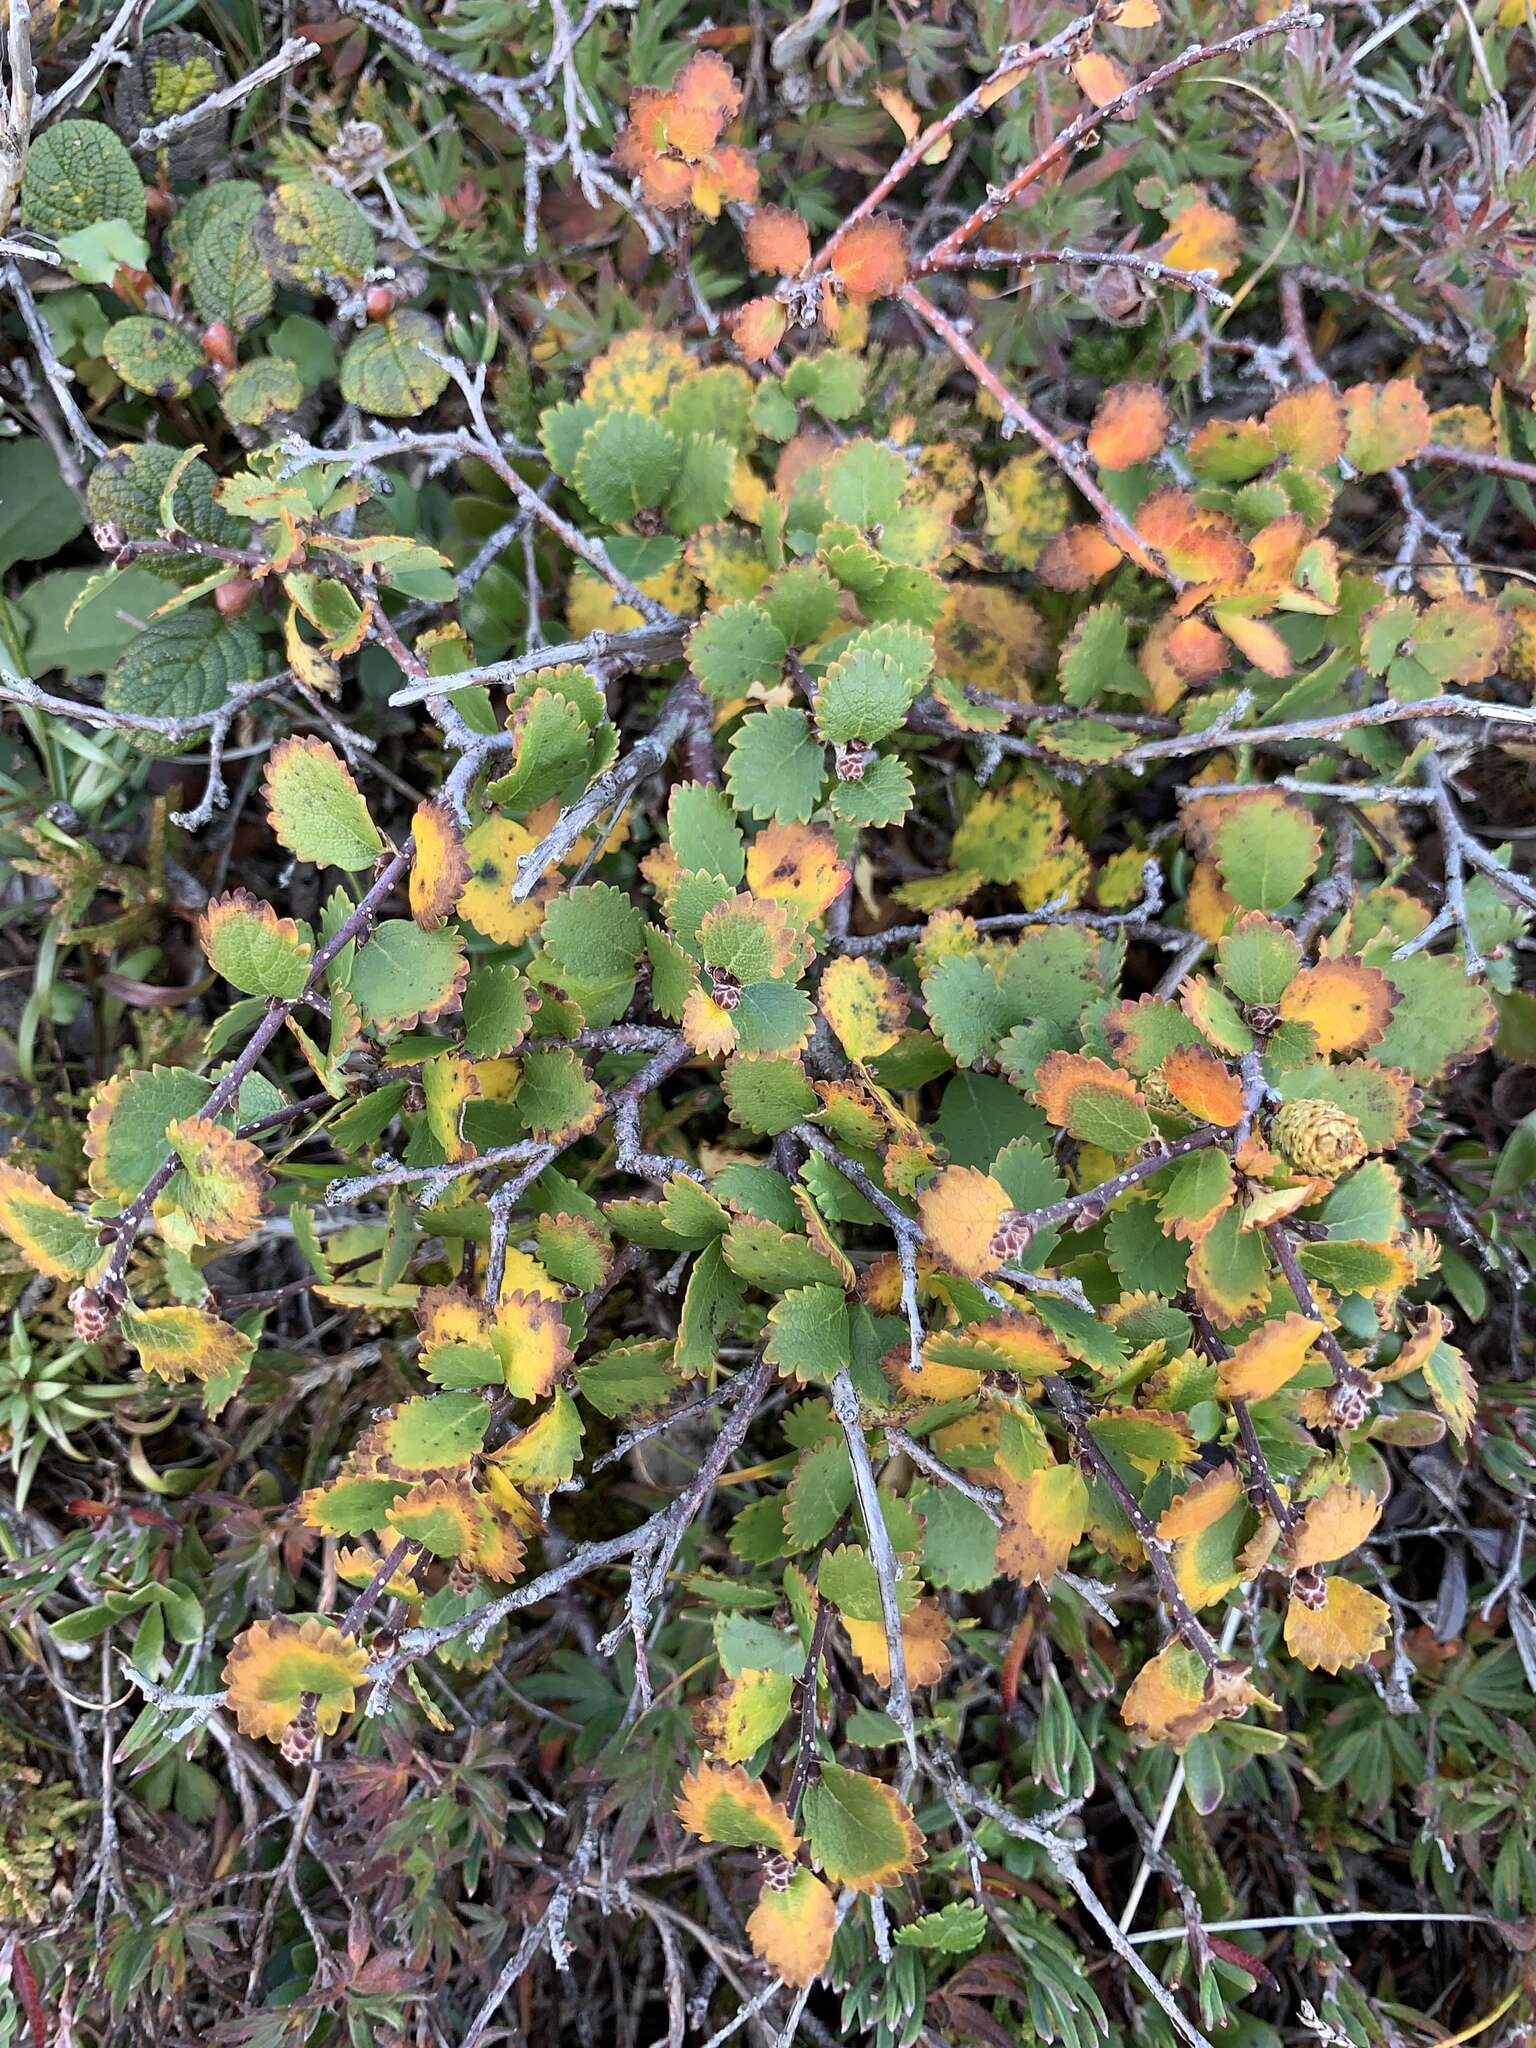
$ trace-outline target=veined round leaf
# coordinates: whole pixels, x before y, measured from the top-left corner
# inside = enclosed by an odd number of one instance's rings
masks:
[[[116,322],[106,333],[101,352],[120,379],[135,390],[164,399],[187,398],[206,375],[207,365],[200,349],[192,337],[166,319],[153,316],[134,315]]]
[[[389,418],[414,418],[423,413],[441,396],[449,381],[449,371],[426,350],[441,356],[445,345],[439,323],[423,312],[405,309],[365,328],[350,345],[341,361],[339,381],[342,398],[366,412]]]
[[[114,665],[106,681],[104,700],[108,709],[161,718],[184,719],[221,709],[235,689],[260,677],[263,671],[262,646],[255,630],[244,618],[225,619],[211,606],[190,609],[148,624]],[[196,741],[196,736],[131,730],[125,737],[143,752],[159,755],[177,754]]]
[[[339,753],[327,743],[312,737],[290,737],[272,750],[262,778],[274,833],[282,845],[302,860],[351,872],[371,866],[384,851],[384,844],[352,775]]]
[[[252,427],[263,427],[295,411],[303,401],[304,388],[299,369],[291,362],[275,356],[262,356],[236,370],[225,385],[222,395],[223,411],[234,424]]]
[[[110,451],[92,472],[86,487],[87,508],[93,524],[117,528],[126,540],[157,538],[162,528],[161,501],[173,471],[177,471],[172,506],[177,528],[196,540],[220,546],[240,546],[247,538],[245,523],[233,519],[215,502],[216,473],[196,455],[186,462],[184,452],[161,442],[124,445]],[[207,570],[206,559],[190,552],[146,557],[142,566],[153,573],[173,580]]]
[[[375,260],[375,242],[372,229],[357,203],[338,187],[314,177],[302,177],[278,186],[267,198],[254,224],[260,250],[278,282],[316,292],[328,291],[333,285],[355,286]]]
[[[222,322],[239,335],[270,314],[275,296],[274,278],[262,256],[253,224],[262,202],[258,188],[230,181],[234,192],[241,196],[212,209],[186,254],[185,268],[194,304],[204,323]]]
[[[27,229],[46,237],[56,237],[93,226],[97,221],[119,219],[141,230],[148,215],[144,185],[128,149],[110,127],[92,120],[65,120],[48,127],[31,142],[21,190],[21,222]]]

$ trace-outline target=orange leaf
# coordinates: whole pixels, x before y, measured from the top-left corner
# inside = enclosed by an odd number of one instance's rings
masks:
[[[800,1867],[782,1887],[766,1878],[757,1904],[745,1923],[752,1950],[784,1984],[799,1988],[809,1985],[825,1966],[830,1956],[836,1925],[836,1907],[832,1892],[813,1872]]]
[[[1068,528],[1047,543],[1037,563],[1037,573],[1041,580],[1054,589],[1073,592],[1087,589],[1114,568],[1121,558],[1121,552],[1096,525],[1080,524]]]
[[[1199,1047],[1183,1046],[1168,1055],[1161,1065],[1162,1078],[1171,1095],[1197,1120],[1224,1128],[1234,1128],[1241,1119],[1245,1097],[1240,1079],[1221,1059]]]
[[[900,129],[905,142],[910,145],[927,124],[905,93],[896,87],[882,86],[875,87],[874,96]],[[953,146],[953,134],[947,131],[923,154],[922,163],[933,167],[948,158]]]
[[[1236,525],[1224,514],[1198,506],[1190,493],[1174,487],[1155,491],[1140,507],[1136,516],[1137,530],[1145,544],[1157,550],[1177,574],[1197,584],[1239,584],[1252,569],[1253,559]]]
[[[673,79],[671,91],[681,101],[710,111],[716,115],[720,125],[735,118],[741,107],[742,94],[731,66],[714,52],[701,51],[694,54],[681,68]]]
[[[784,277],[796,275],[809,263],[811,251],[808,230],[804,221],[790,209],[767,205],[754,213],[744,229],[744,243],[749,263],[754,270]]]
[[[785,307],[771,296],[759,296],[743,304],[729,319],[732,339],[746,361],[756,363],[764,362],[774,353],[787,328],[788,316]]]
[[[850,297],[859,300],[871,300],[896,294],[905,282],[908,274],[908,245],[904,229],[894,219],[876,214],[854,225],[838,245],[831,268]]]
[[[1262,673],[1275,679],[1283,679],[1292,673],[1295,663],[1288,647],[1277,629],[1263,620],[1248,617],[1227,607],[1216,606],[1213,615],[1221,630],[1245,658]]]
[[[1088,438],[1088,451],[1100,467],[1115,472],[1154,458],[1164,445],[1170,422],[1169,408],[1161,393],[1150,383],[1129,383],[1112,387],[1099,403]]]
[[[1279,1007],[1283,1018],[1308,1024],[1317,1034],[1320,1050],[1325,1054],[1361,1051],[1384,1036],[1399,999],[1395,989],[1382,972],[1355,959],[1324,959],[1313,967],[1301,969],[1282,994]]]
[[[1131,74],[1116,59],[1102,52],[1088,51],[1072,65],[1072,74],[1083,93],[1096,108],[1102,108],[1120,96],[1131,83]]]
[[[1187,202],[1171,217],[1171,234],[1165,238],[1159,252],[1163,261],[1176,268],[1209,270],[1218,282],[1228,277],[1236,268],[1241,255],[1241,233],[1235,218],[1204,198],[1196,197]]]

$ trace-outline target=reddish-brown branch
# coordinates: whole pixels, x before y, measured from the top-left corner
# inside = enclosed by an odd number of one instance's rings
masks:
[[[1089,474],[1082,455],[1069,447],[1005,384],[954,323],[927,299],[911,282],[902,288],[900,299],[941,340],[1002,409],[1006,421],[1021,429],[1056,461],[1079,492],[1095,509],[1107,534],[1122,551],[1147,564],[1177,591],[1184,583],[1140,537],[1134,528],[1112,505]]]
[[[1221,41],[1191,46],[1100,107],[1090,108],[1060,131],[1044,149],[1010,179],[1007,185],[994,191],[914,266],[918,275],[943,266],[943,262],[1001,214],[1048,171],[1071,155],[1104,125],[1134,110],[1140,102],[1188,69],[1218,58],[1242,54],[1261,40],[1303,26],[1319,25],[1323,17],[1299,6]]]

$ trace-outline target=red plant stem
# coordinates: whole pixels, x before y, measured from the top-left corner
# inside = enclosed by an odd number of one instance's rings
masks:
[[[811,262],[810,274],[815,275],[827,267],[844,238],[855,225],[867,217],[960,121],[992,104],[989,93],[995,98],[1012,89],[1042,63],[1074,54],[1088,42],[1105,8],[1105,0],[1101,0],[1090,12],[1077,18],[1045,43],[1032,50],[1006,49],[992,72],[944,114],[915,136],[871,189],[838,226]]]
[[[994,191],[914,266],[918,275],[942,266],[944,260],[995,219],[1041,176],[1073,153],[1096,130],[1134,109],[1141,101],[1186,70],[1215,59],[1243,53],[1263,39],[1303,26],[1317,25],[1323,18],[1302,6],[1215,43],[1193,45],[1100,107],[1090,108],[1061,130],[1050,143],[1003,187]]]
[[[911,282],[901,289],[900,300],[939,337],[976,380],[999,404],[1006,420],[1021,428],[1062,467],[1079,493],[1094,507],[1107,533],[1123,551],[1149,566],[1176,590],[1184,588],[1183,580],[1175,575],[1108,500],[1088,473],[1081,453],[1070,448],[1007,387],[952,321],[928,300]]]

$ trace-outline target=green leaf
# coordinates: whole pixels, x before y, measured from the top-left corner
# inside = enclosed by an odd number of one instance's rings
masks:
[[[441,396],[449,382],[449,371],[432,356],[441,356],[446,345],[438,322],[423,312],[406,308],[366,327],[349,346],[341,361],[339,380],[342,399],[366,412],[386,418],[414,418],[426,411]]]
[[[153,316],[135,315],[119,321],[109,328],[103,342],[103,355],[118,377],[133,389],[161,399],[186,399],[206,375],[207,365],[197,342],[170,321]]]
[[[515,1050],[527,1034],[532,1016],[529,985],[519,971],[508,963],[491,962],[474,965],[462,996],[466,1054],[474,1060],[503,1057]]]
[[[1486,991],[1469,978],[1461,955],[1421,952],[1406,959],[1382,961],[1382,969],[1402,997],[1381,1039],[1371,1048],[1371,1057],[1381,1065],[1401,1067],[1419,1083],[1430,1083],[1485,1049],[1493,1040],[1498,1016]]]
[[[108,677],[103,698],[108,709],[162,718],[186,718],[220,709],[235,689],[260,677],[264,668],[261,643],[253,627],[243,617],[225,620],[212,606],[195,608],[149,624],[115,663]],[[149,754],[168,755],[183,752],[196,741],[188,736],[132,731],[125,735],[130,744]]]
[[[746,718],[736,732],[727,766],[727,785],[737,808],[758,819],[802,823],[810,819],[818,803],[825,780],[825,753],[813,738],[805,713],[791,708],[775,706]]]
[[[142,229],[148,216],[144,184],[124,143],[103,123],[87,120],[67,120],[53,124],[33,139],[27,157],[21,192],[21,220],[25,228],[50,239],[89,227],[102,220],[122,220],[134,229]]]
[[[706,783],[680,782],[673,785],[667,811],[668,835],[681,870],[717,875],[733,886],[739,886],[745,874],[745,850],[742,835],[729,801],[722,791]]]
[[[606,882],[578,886],[553,899],[546,912],[543,933],[544,946],[557,964],[584,980],[631,977],[644,947],[645,921],[624,892]]]
[[[724,517],[730,506],[736,451],[730,443],[710,433],[692,433],[683,438],[681,464],[666,501],[666,522],[673,532],[685,538]]]
[[[896,514],[907,478],[906,466],[901,456],[871,440],[855,440],[840,450],[827,466],[824,475],[824,496],[829,515],[864,531],[877,528]]]
[[[657,420],[635,412],[616,410],[603,415],[584,435],[571,477],[593,517],[615,527],[631,521],[640,510],[664,505],[682,471],[683,451],[676,437]]]
[[[765,610],[789,646],[799,647],[819,638],[830,627],[837,613],[840,592],[820,563],[795,563],[776,574],[758,591],[757,602]]]
[[[985,1940],[988,1924],[984,1908],[974,1900],[961,1898],[894,1930],[897,1945],[941,1955],[969,1954]]]
[[[847,1304],[840,1289],[818,1285],[794,1289],[777,1302],[767,1318],[770,1334],[762,1355],[785,1376],[793,1375],[811,1383],[828,1384],[849,1360],[850,1337]]]
[[[910,684],[890,658],[856,641],[824,674],[817,697],[815,719],[820,738],[830,744],[842,744],[857,738],[873,744],[900,728],[921,684]]]
[[[68,545],[85,527],[76,495],[62,477],[54,451],[43,440],[24,437],[0,442],[0,575],[19,561],[42,561]]]
[[[807,1119],[818,1107],[817,1097],[798,1058],[769,1054],[743,1054],[728,1062],[723,1078],[725,1098],[732,1120],[749,1131],[774,1136]]]
[[[824,1762],[817,1783],[807,1788],[803,1803],[804,1825],[813,1855],[831,1881],[866,1893],[892,1883],[915,1867],[923,1857],[922,1839],[904,1802],[887,1786],[873,1778]]]
[[[120,268],[146,269],[150,259],[149,247],[140,231],[121,220],[104,220],[57,238],[56,245],[72,277],[82,285],[110,286]]]
[[[347,989],[359,1008],[365,1027],[387,1037],[421,1022],[431,1022],[458,1004],[467,973],[462,936],[452,925],[427,933],[409,919],[388,920],[378,925],[368,943],[357,948],[347,976]]]
[[[773,684],[779,680],[787,650],[785,638],[765,608],[755,601],[741,600],[707,613],[689,636],[686,650],[688,663],[702,687],[721,700],[741,696],[752,684]]]
[[[271,752],[263,778],[273,829],[281,844],[301,860],[350,872],[370,866],[383,854],[384,844],[348,767],[333,747],[316,739],[294,737],[282,742]]]
[[[1285,906],[1298,895],[1315,870],[1321,846],[1321,830],[1306,810],[1280,792],[1260,792],[1237,800],[1219,822],[1214,835],[1214,853],[1225,889],[1243,909],[1270,910]]]
[[[271,312],[275,295],[275,281],[263,258],[253,222],[262,202],[256,187],[236,183],[234,190],[242,196],[211,211],[188,251],[185,265],[190,291],[200,317],[207,323],[222,322],[238,335],[265,319]]]
[[[977,1592],[991,1586],[998,1576],[997,1553],[998,1529],[985,1510],[948,1485],[931,1485],[924,1481],[910,1496],[923,1521],[922,1574],[933,1586],[959,1592]]]

